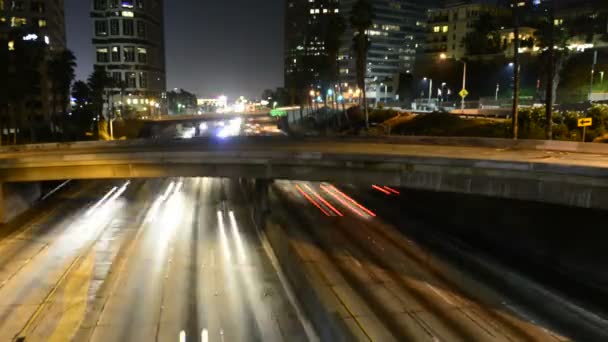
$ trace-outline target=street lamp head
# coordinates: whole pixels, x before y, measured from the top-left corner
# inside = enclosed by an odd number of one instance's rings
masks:
[[[311,90],[309,93],[309,94],[311,97],[315,97],[316,94],[314,90]]]
[[[514,65],[513,61],[512,63],[511,61],[508,65],[509,67],[513,67]]]
[[[425,78],[424,76],[423,81],[427,81],[428,80],[426,76]]]
[[[445,53],[441,53],[439,56],[439,57],[441,60],[445,60],[447,59],[447,55]]]

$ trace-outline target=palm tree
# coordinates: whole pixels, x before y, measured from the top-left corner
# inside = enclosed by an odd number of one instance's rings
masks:
[[[324,87],[330,87],[338,81],[339,74],[338,61],[339,50],[341,46],[341,39],[346,29],[346,24],[344,18],[339,14],[332,14],[328,19],[324,40],[325,50],[327,54],[323,69],[323,77],[325,81]]]
[[[547,78],[545,103],[546,107],[546,139],[552,140],[553,110],[558,87],[560,82],[560,75],[569,56],[567,45],[568,41],[568,29],[563,25],[555,25],[555,0],[548,1],[548,15],[542,19],[535,34],[540,46],[544,48],[543,56],[546,58],[546,74]],[[557,45],[558,49],[554,49]]]
[[[363,97],[363,102],[366,124],[366,128],[369,128],[369,117],[366,94],[365,83],[367,68],[367,53],[371,44],[367,35],[367,30],[372,26],[374,17],[372,5],[366,0],[358,0],[353,6],[350,18],[350,24],[355,31],[354,42],[354,48],[356,55],[356,61],[357,83]]]
[[[106,89],[110,87],[113,83],[111,78],[109,78],[107,73],[104,67],[96,66],[92,74],[88,78],[87,82],[91,91],[91,98],[92,106],[95,116],[100,118],[103,114],[103,108],[105,101]]]
[[[65,50],[55,54],[48,62],[48,76],[51,82],[52,92],[52,106],[53,126],[57,127],[58,121],[65,122],[66,112],[69,104],[70,90],[71,84],[75,77],[76,58],[70,50]],[[61,120],[58,120],[57,105],[59,102],[60,108]]]

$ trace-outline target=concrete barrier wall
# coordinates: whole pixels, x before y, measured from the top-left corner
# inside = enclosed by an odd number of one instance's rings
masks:
[[[37,182],[32,183],[6,183],[2,185],[3,198],[2,203],[3,208],[0,208],[4,213],[1,217],[0,223],[4,224],[12,220],[25,212],[33,206],[42,196],[42,188],[41,183]]]
[[[280,136],[282,137],[237,137],[230,140],[235,141],[256,141],[265,140],[270,141],[291,140],[329,143],[336,142],[355,142],[424,145],[459,146],[501,148],[507,148],[527,150],[554,151],[601,154],[608,154],[608,144],[594,143],[585,143],[565,141],[531,140],[517,140],[492,138],[458,137],[407,136],[373,137],[353,137],[349,136],[339,137],[306,137],[292,138]],[[94,141],[63,143],[55,143],[7,146],[0,147],[0,153],[13,153],[18,152],[75,150],[79,149],[96,148],[154,147],[187,146],[213,140],[208,138],[200,138],[196,139],[179,141],[169,139],[137,139],[118,141]]]

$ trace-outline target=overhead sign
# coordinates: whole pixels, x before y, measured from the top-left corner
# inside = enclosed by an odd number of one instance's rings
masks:
[[[587,127],[592,126],[592,118],[583,118],[578,120],[578,127]]]
[[[462,89],[459,93],[460,97],[464,98],[468,96],[469,92],[466,89]]]
[[[274,117],[278,117],[287,116],[287,111],[278,109],[274,109],[269,113]]]

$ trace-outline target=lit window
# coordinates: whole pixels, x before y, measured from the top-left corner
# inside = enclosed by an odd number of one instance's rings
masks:
[[[122,0],[122,5],[120,5],[124,8],[131,8],[135,7],[133,5],[133,0]]]
[[[16,17],[12,17],[11,20],[11,27],[18,27],[23,26],[27,24],[27,20],[26,18]]]
[[[42,28],[47,26],[47,21],[43,19],[39,19],[38,22],[38,27]]]
[[[434,26],[433,28],[433,32],[437,33],[440,32],[441,28],[440,26]]]
[[[121,50],[119,46],[113,46],[111,52],[112,62],[119,62],[121,61],[120,54],[120,50]]]
[[[98,48],[96,49],[97,57],[97,62],[100,63],[105,63],[109,62],[108,55],[108,48],[102,47],[104,48]]]
[[[447,33],[449,31],[449,27],[446,25],[444,26],[442,26],[442,31],[443,33]]]
[[[9,41],[8,44],[8,49],[9,51],[13,51],[15,50],[14,41]]]
[[[134,17],[134,13],[131,11],[122,11],[121,15],[124,17]]]
[[[147,63],[147,49],[145,48],[137,48],[138,60],[139,63]]]

